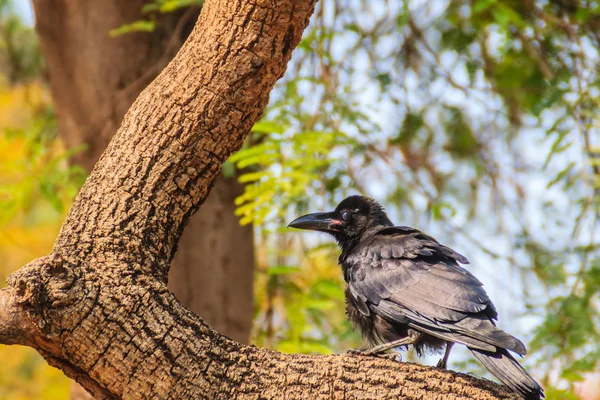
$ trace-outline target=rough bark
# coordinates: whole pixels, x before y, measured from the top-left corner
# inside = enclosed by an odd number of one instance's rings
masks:
[[[199,14],[198,9],[192,8],[172,14],[162,14],[153,33],[133,33],[115,38],[108,37],[110,30],[139,19],[142,6],[148,0],[87,0],[82,2],[66,0],[34,0],[36,15],[36,25],[46,63],[57,115],[60,135],[69,148],[86,145],[85,150],[74,155],[74,162],[90,171],[118,128],[126,112],[144,87],[153,80],[174,56],[190,32]],[[198,314],[215,329],[242,343],[248,342],[252,319],[253,274],[254,266],[252,230],[250,226],[241,227],[234,213],[234,200],[244,189],[235,179],[220,178],[200,211],[192,218],[181,239],[170,272],[169,287],[186,306]]]
[[[179,235],[191,215],[206,197],[225,159],[238,148],[266,104],[274,83],[283,74],[291,52],[298,43],[317,0],[207,0],[197,25],[177,56],[136,101],[79,194],[62,229],[51,254],[28,264],[8,278],[8,287],[0,291],[0,342],[25,344],[36,348],[50,364],[55,365],[99,398],[199,398],[216,399],[249,398],[297,399],[340,398],[477,399],[512,398],[508,392],[494,383],[428,367],[368,357],[291,355],[239,344],[217,333],[181,304],[166,288],[166,277]]]

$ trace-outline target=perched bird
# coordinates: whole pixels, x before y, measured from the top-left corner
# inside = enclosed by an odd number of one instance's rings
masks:
[[[375,355],[394,348],[404,348],[412,344],[419,355],[426,351],[446,351],[437,366],[445,369],[453,343],[464,344],[482,364],[504,384],[527,399],[540,399],[544,397],[543,389],[523,368],[508,351],[524,356],[526,349],[522,342],[497,327],[495,321],[499,314],[478,279],[459,264],[468,264],[468,259],[419,230],[404,226],[394,226],[381,205],[372,199],[362,196],[351,196],[342,201],[333,212],[308,214],[291,221],[290,227],[326,232],[334,237],[341,249],[339,260],[347,286],[345,291],[347,316],[354,326],[360,330],[364,338],[372,347],[365,354]]]

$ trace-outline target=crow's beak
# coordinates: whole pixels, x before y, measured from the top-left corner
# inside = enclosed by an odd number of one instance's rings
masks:
[[[291,222],[288,226],[299,229],[312,230],[327,232],[335,232],[339,231],[342,225],[342,221],[334,218],[332,212],[328,212],[324,213],[314,213],[302,216]]]

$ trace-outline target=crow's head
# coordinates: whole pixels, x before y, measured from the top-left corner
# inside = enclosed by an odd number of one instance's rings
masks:
[[[382,206],[372,199],[367,197],[355,195],[346,198],[332,212],[316,213],[306,215],[298,218],[291,222],[289,226],[294,228],[320,231],[328,233],[334,236],[339,243],[343,244],[348,241],[359,238],[367,229],[378,226],[393,226]]]

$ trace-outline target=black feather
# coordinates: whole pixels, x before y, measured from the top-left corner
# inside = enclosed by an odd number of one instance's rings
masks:
[[[545,396],[542,388],[523,368],[507,350],[501,348],[494,352],[485,351],[469,348],[477,360],[483,364],[489,371],[508,387],[524,396],[525,400],[537,400]]]
[[[540,399],[544,397],[542,388],[519,364],[507,350],[523,355],[527,351],[522,342],[494,325],[499,314],[479,280],[459,264],[469,264],[467,258],[417,229],[404,226],[393,226],[382,207],[374,200],[360,196],[353,196],[341,201],[331,217],[352,214],[352,219],[336,220],[336,227],[328,227],[327,232],[334,235],[342,250],[339,260],[347,285],[346,296],[348,317],[371,344],[390,342],[408,337],[419,337],[413,345],[420,355],[424,349],[442,350],[446,342],[460,343],[467,346],[481,363],[504,384],[529,399]]]

